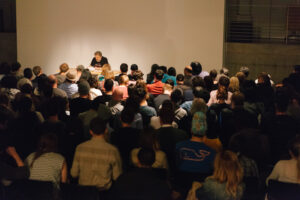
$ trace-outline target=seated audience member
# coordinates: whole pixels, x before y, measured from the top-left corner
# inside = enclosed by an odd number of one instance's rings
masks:
[[[192,71],[192,67],[190,66],[186,66],[184,70],[184,85],[189,86],[187,87],[192,87],[192,80],[193,76]]]
[[[201,112],[196,112],[193,117],[191,130],[192,134],[192,138],[189,140],[183,141],[176,144],[177,164],[177,169],[182,172],[198,173],[203,175],[205,177],[213,172],[213,163],[216,152],[214,149],[205,144],[206,136],[205,138],[207,127],[205,114]]]
[[[117,88],[115,89],[114,90],[112,95],[112,99],[108,102],[108,106],[111,111],[112,115],[115,115],[122,111],[124,107],[122,104],[123,94],[123,90],[121,88]]]
[[[21,90],[17,89],[17,81],[16,77],[9,75],[8,76],[4,76],[1,80],[1,86],[0,91],[3,95],[4,94],[8,95],[10,101],[14,100],[17,93],[21,92],[19,91]]]
[[[85,69],[83,65],[79,65],[77,68],[77,74],[78,82],[80,82],[82,80],[88,81],[89,80],[92,78],[92,75],[90,71],[88,70],[90,69]],[[81,68],[78,67],[82,66],[81,67]],[[83,71],[80,71],[81,70]]]
[[[33,75],[34,73],[35,77],[32,81],[33,87],[35,88],[37,87],[39,78],[42,78],[46,76],[47,75],[43,74],[42,69],[40,66],[34,66],[32,72],[33,70]]]
[[[143,75],[144,75],[142,71],[138,70],[137,70],[133,72],[132,76],[132,80],[130,80],[128,84],[131,85],[129,84],[136,85],[136,82],[139,81],[143,80]]]
[[[173,67],[169,67],[167,73],[169,77],[168,79],[169,79],[173,80],[174,84],[175,87],[177,85],[176,74],[176,69]]]
[[[64,64],[61,64],[59,68],[60,72],[56,74],[55,75],[55,76],[57,80],[57,85],[59,85],[65,82],[66,78],[66,75],[69,69],[69,67],[67,63],[62,63]]]
[[[240,88],[239,90],[240,86],[239,79],[236,77],[234,76],[230,78],[230,83],[228,89],[231,93],[238,92],[239,92]]]
[[[19,79],[23,78],[23,75],[21,71],[20,72],[21,66],[22,65],[18,62],[14,62],[16,63],[12,63],[11,66],[11,75],[15,77],[16,77],[17,80],[21,80]]]
[[[274,112],[274,91],[272,87],[270,82],[270,78],[268,74],[264,72],[263,72],[258,75],[257,93],[257,100],[262,103],[264,104],[264,108],[266,112]]]
[[[154,103],[156,111],[158,112],[160,107],[165,100],[170,100],[170,97],[173,90],[174,84],[174,83],[170,78],[169,81],[168,79],[164,85],[163,90],[163,94],[161,94],[154,98]]]
[[[79,97],[70,100],[70,115],[74,117],[77,117],[78,115],[79,114],[86,111],[90,109],[91,101],[89,97],[90,87],[88,82],[86,81],[80,81],[78,84],[78,89]]]
[[[194,98],[193,94],[193,90],[194,88],[199,86],[205,89],[206,87],[204,80],[200,77],[198,76],[194,76],[196,77],[193,77],[191,81],[192,83],[192,87],[183,91],[184,92],[183,96],[184,94],[184,100],[187,101],[192,101]]]
[[[102,95],[102,93],[100,89],[98,89],[98,81],[96,77],[92,77],[88,79],[88,82],[90,86],[90,99],[93,100],[97,97]]]
[[[111,143],[117,147],[120,153],[122,159],[123,169],[125,170],[129,169],[130,161],[130,154],[131,150],[138,147],[138,142],[140,134],[140,130],[131,127],[132,122],[133,124],[135,114],[133,110],[127,107],[121,112],[121,119],[122,127],[115,131],[111,133],[111,135],[110,139]]]
[[[3,180],[7,180],[11,181],[18,180],[27,179],[29,176],[29,171],[28,169],[24,164],[22,160],[16,151],[17,150],[13,147],[8,147],[3,140],[2,135],[1,137],[1,143],[2,143],[0,147],[0,178],[3,182]],[[5,162],[7,155],[6,157],[6,154],[10,156],[13,159],[16,164],[16,166],[12,165],[7,162]]]
[[[207,71],[203,71],[202,69],[202,65],[198,62],[193,62],[189,65],[192,67],[192,72],[194,76],[200,76],[203,80],[205,76],[209,76],[209,73]]]
[[[96,51],[94,54],[94,58],[92,60],[90,65],[96,68],[100,68],[104,66],[102,65],[108,64],[108,59],[106,57],[102,56],[102,52],[100,51]]]
[[[163,180],[152,166],[155,161],[155,152],[151,149],[146,149],[142,148],[138,154],[138,167],[128,172],[121,175],[116,181],[111,190],[109,199],[119,200],[124,199],[130,199],[161,200],[170,199],[171,195],[171,191],[169,186],[165,179]]]
[[[232,93],[227,91],[229,90],[228,89],[230,82],[229,78],[225,77],[226,76],[221,76],[219,80],[218,89],[219,90],[213,90],[210,94],[210,98],[208,103],[206,104],[209,106],[210,106],[215,103],[218,103],[219,99],[218,101],[217,97],[220,92],[218,91],[222,91],[225,92],[225,96],[227,97],[225,100],[226,105],[231,103],[231,99]]]
[[[129,80],[133,80],[133,73],[137,71],[138,69],[138,65],[134,64],[132,64],[130,68],[131,70],[131,72],[128,76]]]
[[[53,75],[49,75],[48,78],[49,82],[51,85],[53,89],[52,96],[53,97],[59,97],[63,98],[68,99],[68,97],[65,91],[59,88],[58,87],[58,83],[57,76]]]
[[[242,182],[243,178],[243,171],[236,154],[230,151],[226,150],[217,154],[214,163],[214,171],[213,175],[207,178],[206,179],[201,188],[196,191],[196,197],[199,199],[215,200],[232,199],[241,199],[243,194],[244,186]]]
[[[113,89],[119,89],[123,91],[123,94],[122,101],[126,100],[128,97],[128,91],[127,87],[128,85],[129,79],[127,75],[122,75],[119,79],[119,86],[117,86]]]
[[[24,76],[25,77],[23,77],[19,80],[18,80],[17,84],[17,88],[20,89],[21,89],[21,87],[25,84],[30,84],[32,87],[32,82],[31,82],[33,78],[33,73],[31,69],[32,68],[25,68],[23,72]]]
[[[157,137],[162,151],[166,153],[171,172],[174,172],[175,168],[175,151],[176,143],[188,139],[188,136],[183,130],[172,127],[172,121],[173,123],[175,117],[174,110],[175,109],[169,108],[160,111],[160,119],[162,126],[157,131]]]
[[[65,91],[69,99],[71,99],[74,94],[78,92],[78,85],[76,84],[77,78],[77,72],[74,70],[69,70],[69,71],[66,76],[66,80],[63,84],[59,85],[59,88]]]
[[[194,100],[200,98],[204,99],[207,102],[209,99],[209,92],[201,87],[202,86],[198,86],[194,88],[193,89],[193,93],[194,99],[190,101],[186,101],[182,104],[179,106],[188,112],[189,113],[190,113],[191,107]]]
[[[205,76],[203,80],[204,80],[206,88],[210,93],[213,89],[214,90],[218,88],[214,85],[213,80],[211,77],[212,76]]]
[[[123,75],[127,75],[128,71],[128,65],[126,63],[122,63],[120,66],[120,71],[121,73],[117,76],[115,76],[115,81],[118,81],[119,83],[119,78]]]
[[[180,90],[185,91],[187,89],[189,89],[189,87],[185,85],[184,84],[184,75],[182,74],[178,74],[176,77],[176,81],[177,85],[173,88],[176,89],[182,89]]]
[[[102,96],[99,96],[95,98],[100,103],[107,105],[108,105],[108,103],[112,98],[114,82],[112,79],[106,79],[104,85],[104,87]]]
[[[268,185],[269,180],[276,180],[281,182],[294,183],[300,184],[300,167],[299,169],[300,163],[300,137],[298,136],[297,136],[290,142],[289,147],[289,152],[291,159],[287,160],[281,160],[277,162],[273,169],[271,173],[266,180],[266,184]]]
[[[166,154],[162,151],[160,149],[157,138],[156,134],[155,134],[153,129],[150,128],[145,130],[141,133],[139,140],[139,146],[138,148],[134,148],[131,152],[131,161],[133,165],[137,167],[138,165],[138,153],[139,153],[141,149],[153,149],[155,153],[155,161],[152,165],[153,168],[157,168],[168,169],[168,164]]]
[[[89,186],[96,186],[100,190],[108,190],[111,186],[113,181],[117,179],[122,172],[121,160],[117,148],[110,144],[105,141],[106,134],[108,133],[106,120],[105,121],[100,118],[94,118],[90,124],[90,133],[92,136],[91,140],[85,142],[77,146],[74,157],[73,164],[71,170],[71,176],[75,178],[79,178],[78,185]]]
[[[244,85],[245,81],[246,78],[244,73],[242,72],[237,72],[235,76],[238,78],[239,86],[242,87]]]
[[[275,96],[275,113],[271,112],[272,113],[267,113],[263,115],[261,125],[263,133],[268,135],[271,147],[271,153],[274,163],[281,159],[287,158],[288,152],[287,145],[289,141],[295,137],[300,131],[299,125],[295,119],[287,114],[287,108],[290,101],[290,95],[286,87],[280,87],[276,89]]]
[[[53,182],[56,187],[59,187],[60,182],[65,183],[67,182],[67,167],[66,162],[63,156],[57,153],[57,137],[53,134],[43,134],[40,138],[37,147],[37,151],[29,155],[26,159],[25,163],[29,167],[30,173],[29,179],[32,180],[45,181],[49,181]]]
[[[248,78],[250,73],[250,69],[246,66],[242,66],[240,69],[240,72],[243,72],[245,76],[246,80]]]
[[[227,68],[223,67],[220,69],[218,76],[217,74],[217,76],[216,81],[219,82],[220,77],[224,76],[228,78],[229,78],[229,70]]]
[[[161,82],[163,81],[161,81],[164,75],[163,71],[159,69],[157,70],[156,71],[154,76],[154,80],[153,84],[147,84],[147,88],[148,92],[154,95],[158,95],[163,93],[163,89],[164,83]]]
[[[159,67],[159,65],[155,64],[154,63],[151,67],[151,72],[148,74],[147,75],[146,83],[149,84],[151,84],[154,80],[154,76],[156,71]]]
[[[140,86],[137,86],[135,90],[135,94],[137,97],[138,98],[140,107],[139,106],[139,111],[142,116],[143,122],[143,127],[145,128],[149,127],[151,117],[156,116],[157,114],[156,110],[152,107],[148,106],[148,102],[147,104],[148,95],[147,92],[145,88]]]
[[[217,78],[218,74],[217,70],[214,69],[210,71],[209,75],[212,79],[213,81],[214,87],[216,87],[215,89],[217,89],[217,84],[218,84]]]
[[[181,102],[182,104],[183,99],[183,95],[181,90],[178,89],[174,90],[171,94],[171,100],[174,105],[175,122],[179,125],[180,121],[186,117],[187,115],[187,111],[180,107]]]

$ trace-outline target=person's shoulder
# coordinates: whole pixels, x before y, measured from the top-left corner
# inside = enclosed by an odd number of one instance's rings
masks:
[[[61,154],[53,152],[52,152],[48,154],[48,156],[53,158],[56,159],[61,160],[65,160],[64,156],[61,155]]]

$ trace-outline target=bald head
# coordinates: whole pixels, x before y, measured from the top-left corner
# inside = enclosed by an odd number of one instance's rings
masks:
[[[189,76],[190,75],[191,77],[192,73],[192,67],[188,65],[188,66],[185,67],[184,71],[184,75]]]
[[[54,75],[49,75],[48,77],[49,81],[52,85],[53,88],[57,88],[57,81],[58,83],[56,76]]]
[[[121,101],[123,98],[123,90],[121,88],[117,87],[113,92],[112,97],[113,100],[117,101]]]

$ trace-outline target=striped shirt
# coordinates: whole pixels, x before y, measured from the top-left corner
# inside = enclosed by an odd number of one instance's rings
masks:
[[[30,173],[29,179],[31,180],[46,181],[50,181],[54,183],[57,187],[59,185],[61,178],[61,173],[64,161],[65,161],[64,157],[61,155],[56,153],[50,152],[51,153],[47,153],[43,154],[35,160],[32,167],[31,166],[35,153],[32,153],[26,158],[25,163],[28,167],[29,165]]]
[[[95,186],[102,190],[106,190],[110,188],[112,183],[112,180],[116,180],[122,172],[121,160],[117,148],[110,144],[106,142],[104,138],[92,138],[92,139],[81,144],[77,146],[71,170],[72,177],[79,177],[79,185],[90,186]]]

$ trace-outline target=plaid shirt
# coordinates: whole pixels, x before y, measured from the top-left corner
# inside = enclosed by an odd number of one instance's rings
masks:
[[[102,190],[106,190],[110,188],[112,183],[112,180],[116,180],[122,172],[121,160],[117,148],[110,144],[106,142],[104,138],[92,138],[92,139],[81,144],[77,146],[71,170],[72,177],[79,177],[79,184],[86,186],[95,186]]]

